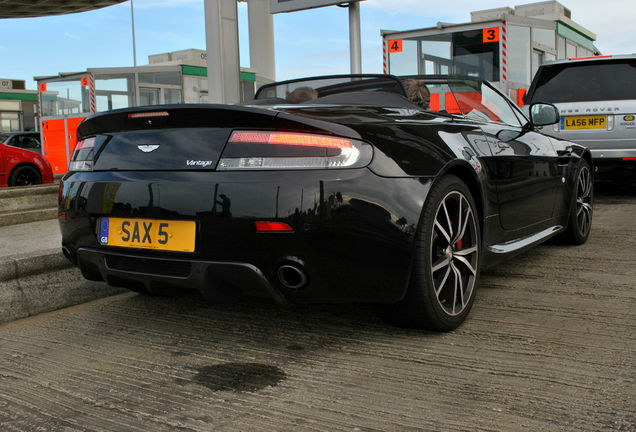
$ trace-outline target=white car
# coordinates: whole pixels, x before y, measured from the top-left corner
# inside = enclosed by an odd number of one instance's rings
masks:
[[[636,55],[621,55],[619,56],[601,56],[577,58],[546,63],[540,66],[524,100],[527,105],[539,102],[547,102],[556,105],[561,117],[557,124],[544,128],[543,132],[554,137],[576,142],[589,148],[595,165],[600,172],[618,166],[636,168]]]

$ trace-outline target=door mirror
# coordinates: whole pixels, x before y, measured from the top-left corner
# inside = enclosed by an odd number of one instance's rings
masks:
[[[536,103],[529,106],[530,120],[533,126],[544,126],[554,124],[558,122],[560,118],[558,110],[554,105],[546,103]]]

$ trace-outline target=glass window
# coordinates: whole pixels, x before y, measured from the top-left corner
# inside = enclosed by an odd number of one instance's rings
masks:
[[[550,48],[555,49],[555,32],[553,29],[549,29],[539,28],[536,27],[532,29],[532,34],[533,42],[538,43],[545,46]]]
[[[424,73],[427,74],[434,74],[436,73],[435,68],[435,63],[432,61],[427,60],[424,64],[425,64]]]
[[[450,40],[421,40],[421,50],[422,54],[429,56],[450,60],[451,56],[451,44]]]
[[[128,95],[124,95],[114,94],[111,97],[112,109],[126,108],[132,106],[134,106],[130,104],[131,99]]]
[[[488,121],[505,123],[514,126],[521,126],[519,119],[506,99],[500,94],[486,84],[476,81],[472,82],[471,81],[450,81],[449,84],[455,99],[454,103],[461,113],[467,117],[480,121]],[[446,101],[447,109],[448,110],[449,101]]]
[[[427,36],[419,39],[421,54],[420,62],[421,66],[421,73],[430,74],[447,74],[451,65],[452,47],[452,34],[443,34],[441,35]]]
[[[546,101],[555,103],[568,102],[636,99],[636,88],[633,84],[636,80],[636,60],[614,60],[616,61],[562,64],[543,68],[537,80],[536,88],[530,98],[536,101]]]
[[[149,105],[155,105],[159,104],[159,88],[139,88],[140,102],[140,106]]]
[[[182,102],[181,97],[181,89],[165,88],[164,91],[164,99],[166,104],[179,104]]]
[[[507,51],[508,55],[508,63],[509,67],[508,74],[508,80],[519,83],[529,87],[530,81],[531,62],[530,53],[530,28],[516,25],[509,25],[508,29],[509,47]]]
[[[409,99],[423,108],[432,111],[448,114],[461,114],[456,104],[450,88],[446,82],[429,82],[424,79],[412,79],[415,88],[425,86],[428,91],[428,105],[426,105],[425,100],[416,101],[411,96]],[[404,83],[407,90],[409,86],[405,79]]]
[[[573,58],[577,56],[576,51],[576,45],[573,44],[568,41],[566,44],[566,58]]]
[[[135,106],[135,95],[134,74],[130,73],[123,73],[119,74],[95,74],[96,98],[96,107],[97,111],[102,111]]]
[[[138,78],[140,83],[164,84],[171,85],[181,85],[181,75],[179,71],[163,71],[159,72],[142,72],[138,74]]]
[[[396,75],[414,75],[418,74],[417,41],[413,40],[403,40],[402,47],[402,52],[393,53],[389,53],[390,73]]]
[[[81,87],[80,77],[73,80],[49,82],[47,84],[47,91],[45,95],[49,96],[50,104],[43,104],[43,116],[60,115],[74,114],[86,112],[90,112],[89,101],[89,92],[87,87]]]
[[[109,110],[109,103],[108,96],[104,95],[96,95],[96,110],[99,112],[105,111]]]
[[[558,36],[557,40],[557,44],[558,48],[557,49],[557,59],[565,59],[566,57],[566,42],[564,37]]]
[[[585,57],[590,56],[592,55],[591,51],[590,51],[583,47],[579,46],[577,48],[577,57]]]
[[[483,43],[483,30],[468,31],[453,33],[452,37],[453,51],[453,73],[477,77],[491,81],[499,81],[499,43]]]
[[[532,57],[532,71],[531,75],[534,77],[538,69],[539,65],[543,63],[544,53],[541,51],[537,50],[533,50]]]
[[[95,81],[96,90],[110,91],[121,92],[127,92],[130,87],[132,87],[131,83],[128,82],[132,80],[132,74],[129,79],[122,77],[103,78],[97,79]]]
[[[276,98],[289,103],[308,103],[316,98],[322,101],[338,99],[340,103],[352,94],[381,92],[396,93],[404,96],[404,89],[399,80],[390,75],[364,75],[360,77],[352,78],[347,76],[338,78],[311,78],[273,83],[261,86],[256,94],[256,99],[271,99]],[[374,98],[362,98],[371,102]],[[357,103],[361,103],[363,99],[357,98]]]
[[[39,135],[31,134],[26,135],[20,135],[14,136],[9,145],[25,149],[32,150],[39,150],[41,146],[40,147]]]
[[[0,112],[0,132],[12,132],[21,130],[20,124],[19,113],[4,112]]]

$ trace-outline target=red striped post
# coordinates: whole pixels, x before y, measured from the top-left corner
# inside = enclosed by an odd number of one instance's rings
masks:
[[[90,104],[90,110],[91,114],[96,113],[96,105],[95,88],[95,84],[94,75],[91,73],[89,73],[89,82]]]
[[[507,25],[505,21],[503,21],[501,29],[501,58],[502,56],[501,64],[502,86],[507,80]]]
[[[388,63],[387,52],[387,48],[388,42],[386,36],[383,36],[382,44],[383,46],[383,72],[384,74],[388,74],[387,61]]]

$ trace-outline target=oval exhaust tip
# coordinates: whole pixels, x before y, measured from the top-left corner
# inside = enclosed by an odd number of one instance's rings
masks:
[[[277,274],[279,281],[284,287],[288,289],[297,290],[303,288],[307,283],[307,276],[304,270],[296,265],[290,264],[283,264],[278,269]]]
[[[62,249],[63,254],[71,263],[75,264],[72,253],[71,252],[67,247],[63,246]]]

